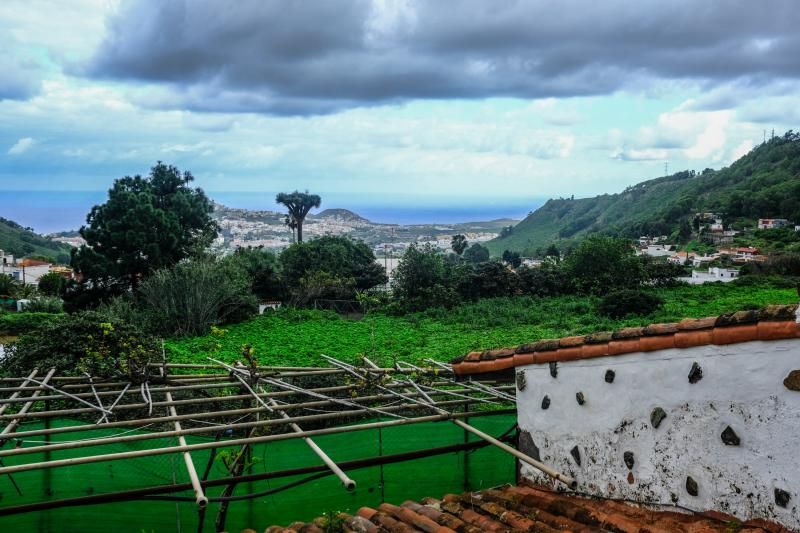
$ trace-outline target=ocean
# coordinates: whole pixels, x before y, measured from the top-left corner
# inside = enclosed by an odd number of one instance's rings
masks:
[[[491,199],[457,198],[449,200],[441,198],[389,195],[383,198],[363,194],[349,195],[345,193],[321,193],[323,201],[320,209],[335,208],[348,209],[371,221],[379,223],[420,224],[424,223],[439,224],[491,220],[503,218],[521,219],[544,202],[542,198],[495,198]],[[14,221],[39,233],[49,233],[77,229],[84,224],[92,206],[103,202],[107,196],[107,191],[0,191],[0,217]],[[210,198],[229,207],[281,211],[282,207],[274,203],[275,193],[256,192],[207,191]]]

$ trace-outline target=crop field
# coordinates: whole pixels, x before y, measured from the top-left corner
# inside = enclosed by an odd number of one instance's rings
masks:
[[[796,287],[761,281],[752,284],[720,283],[662,289],[656,291],[665,301],[664,307],[650,315],[616,320],[599,316],[596,311],[597,298],[570,296],[547,298],[520,297],[488,299],[448,310],[440,309],[399,317],[373,313],[359,320],[348,320],[332,312],[287,309],[257,317],[245,322],[214,330],[207,336],[168,340],[167,345],[172,363],[203,363],[210,356],[229,362],[238,358],[244,344],[252,345],[260,364],[313,366],[324,365],[319,353],[354,362],[364,355],[381,364],[389,365],[398,360],[419,362],[428,357],[445,361],[469,351],[514,345],[537,340],[678,320],[689,317],[699,318],[774,304],[796,303],[798,299]]]

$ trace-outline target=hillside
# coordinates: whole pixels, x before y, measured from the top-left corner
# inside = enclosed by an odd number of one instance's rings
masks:
[[[677,238],[679,232],[685,233],[695,212],[712,211],[723,214],[725,225],[732,224],[738,228],[754,225],[756,219],[774,217],[800,221],[800,134],[789,131],[784,136],[775,138],[755,148],[728,167],[716,171],[707,169],[700,173],[684,171],[631,186],[622,192],[581,199],[551,199],[514,227],[510,235],[495,239],[486,244],[495,256],[507,249],[533,255],[553,242],[562,249],[572,246],[579,239],[590,233],[601,233],[634,239],[641,235],[670,235]]]
[[[59,243],[37,234],[30,230],[25,228],[14,222],[0,217],[0,250],[17,257],[36,255],[50,258],[55,261],[68,263],[71,247],[65,244]]]

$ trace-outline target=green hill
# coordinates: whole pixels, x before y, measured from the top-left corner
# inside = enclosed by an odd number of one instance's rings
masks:
[[[29,229],[25,228],[14,222],[0,217],[0,250],[17,257],[32,256],[43,256],[57,262],[68,263],[71,247],[35,233]]]
[[[569,248],[589,233],[600,233],[634,239],[641,235],[667,235],[678,240],[690,231],[694,213],[711,211],[723,214],[725,225],[732,224],[738,228],[752,226],[758,218],[785,218],[800,223],[800,134],[789,131],[784,136],[775,138],[757,147],[728,167],[718,170],[707,169],[700,173],[685,171],[640,183],[617,193],[581,199],[551,199],[515,226],[510,234],[486,243],[493,255],[499,255],[506,249],[531,255],[554,242],[561,249]]]

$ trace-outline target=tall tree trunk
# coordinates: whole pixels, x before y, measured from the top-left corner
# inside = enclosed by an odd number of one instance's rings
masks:
[[[303,220],[299,219],[296,220],[297,224],[297,242],[302,242],[302,234]]]

